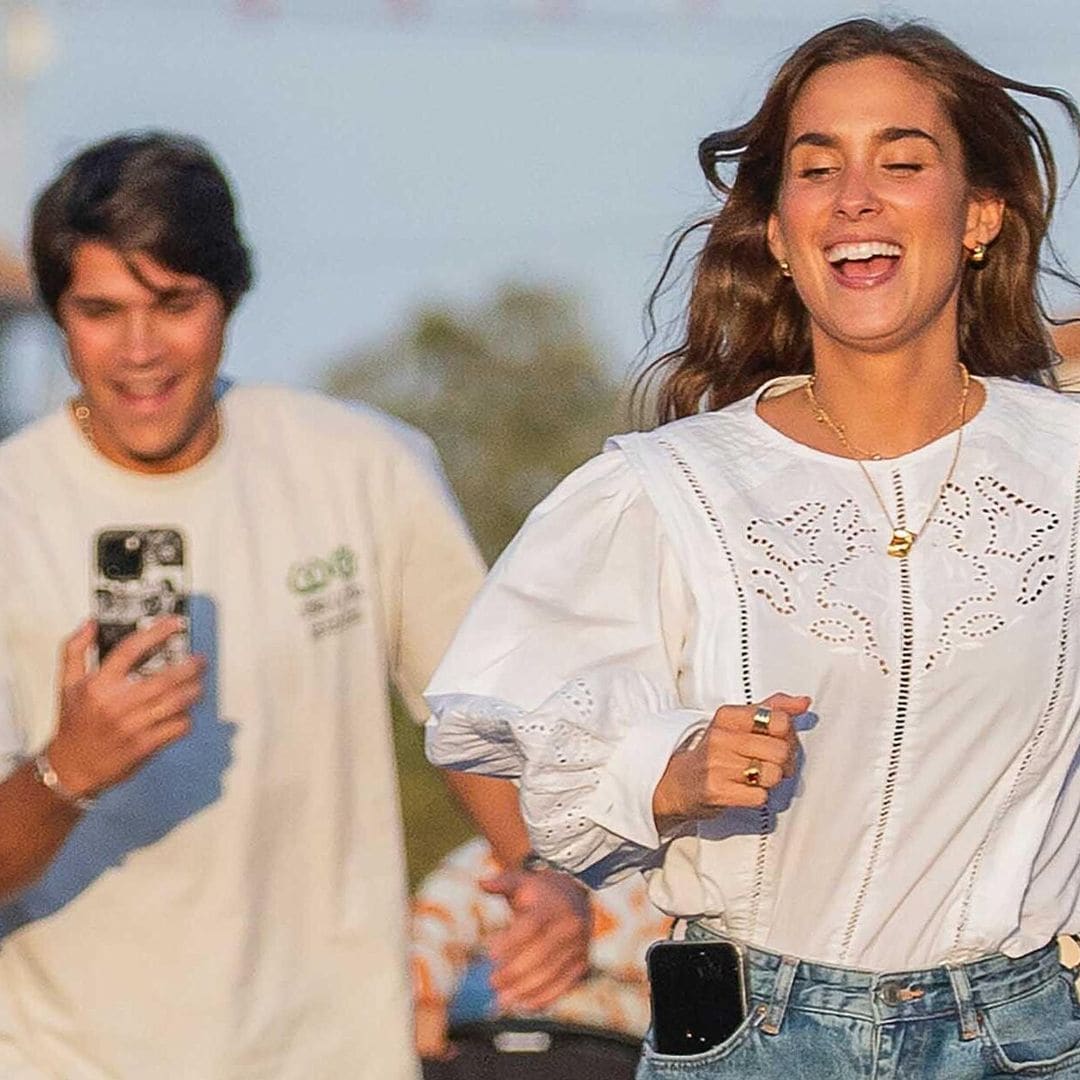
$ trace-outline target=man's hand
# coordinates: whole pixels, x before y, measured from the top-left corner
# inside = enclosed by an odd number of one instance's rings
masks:
[[[710,817],[729,807],[761,807],[767,800],[769,790],[794,773],[798,751],[797,734],[791,720],[810,708],[810,697],[773,694],[759,706],[770,714],[765,732],[755,729],[755,706],[721,706],[699,740],[691,748],[674,753],[654,792],[653,811],[657,826],[662,833],[683,822]]]
[[[95,624],[89,621],[65,642],[61,663],[59,719],[56,734],[47,748],[48,757],[65,790],[76,796],[93,795],[127,777],[148,758],[189,731],[191,722],[189,710],[201,696],[205,659],[196,656],[147,676],[134,677],[138,664],[182,627],[182,619],[170,616],[128,636],[110,652],[97,671],[87,673],[86,657],[95,635]]]
[[[588,891],[567,875],[551,870],[516,870],[503,873],[480,883],[486,891],[506,896],[511,909],[511,922],[507,928],[492,935],[488,944],[488,951],[494,965],[492,984],[496,991],[500,1011],[535,1011],[545,1008],[578,983],[589,968],[589,945],[592,923]]]
[[[414,1007],[414,1024],[415,1046],[418,1057],[427,1060],[448,1060],[455,1056],[454,1048],[448,1037],[448,1009],[445,1002],[415,1002]]]

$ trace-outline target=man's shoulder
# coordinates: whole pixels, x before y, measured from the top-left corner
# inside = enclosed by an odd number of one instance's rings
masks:
[[[39,459],[43,452],[48,451],[52,454],[65,431],[65,427],[69,422],[64,408],[59,408],[41,418],[31,421],[0,441],[0,472],[6,472],[12,469],[23,469],[27,463]]]
[[[228,389],[227,414],[231,422],[247,432],[260,431],[269,438],[285,437],[289,443],[299,439],[314,449],[333,443],[339,452],[345,443],[355,446],[366,456],[403,454],[426,457],[431,455],[431,440],[423,433],[401,420],[365,403],[335,398],[315,390],[276,385],[238,384]]]

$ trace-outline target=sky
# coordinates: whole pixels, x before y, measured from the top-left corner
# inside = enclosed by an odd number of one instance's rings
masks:
[[[387,0],[44,0],[35,6],[48,24],[51,58],[18,89],[21,152],[15,194],[0,211],[0,226],[17,237],[30,195],[79,146],[119,130],[160,126],[195,134],[211,144],[236,184],[245,228],[257,256],[258,284],[234,318],[226,370],[237,378],[316,386],[330,362],[391,335],[418,303],[443,302],[468,310],[506,280],[561,286],[580,294],[590,328],[617,367],[629,368],[642,342],[641,311],[671,233],[708,204],[694,155],[701,136],[750,116],[770,74],[788,49],[819,28],[854,14],[905,14],[929,18],[990,66],[1023,79],[1060,85],[1080,97],[1080,39],[1072,0],[946,2],[920,7],[878,3],[861,9],[828,0],[742,4],[698,0],[398,0],[398,15]],[[40,411],[64,391],[55,344],[37,337],[22,346],[18,386],[28,412]],[[1080,265],[1080,194],[1066,200],[1056,238],[1074,265]],[[1064,165],[1075,166],[1073,148],[1060,138]]]

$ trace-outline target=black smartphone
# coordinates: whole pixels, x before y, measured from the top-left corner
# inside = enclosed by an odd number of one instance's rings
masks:
[[[94,536],[91,593],[92,612],[97,623],[97,660],[99,664],[117,644],[134,631],[147,627],[159,617],[170,615],[188,616],[188,600],[184,538],[179,530],[172,527],[116,527],[102,530]],[[147,674],[184,659],[190,652],[189,633],[185,630],[172,634],[161,648],[143,660],[137,671]]]
[[[743,956],[738,944],[722,941],[658,941],[649,948],[646,959],[651,991],[653,1038],[657,1052],[672,1055],[687,1055],[703,1053],[727,1040],[746,1018],[747,1002]]]

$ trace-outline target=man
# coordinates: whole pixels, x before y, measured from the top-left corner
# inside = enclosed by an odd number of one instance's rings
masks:
[[[0,1075],[6,1079],[406,1078],[414,1076],[406,976],[401,839],[388,719],[387,676],[419,717],[425,715],[419,695],[480,578],[482,569],[421,436],[379,415],[292,390],[227,386],[216,378],[229,317],[251,282],[250,265],[227,182],[205,148],[184,138],[153,134],[111,139],[77,155],[39,198],[33,217],[32,252],[40,294],[63,332],[78,393],[75,401],[0,446],[0,654],[8,691],[0,707],[0,898]],[[94,664],[96,626],[85,620],[95,536],[105,529],[180,533],[190,587],[189,620],[166,616],[125,638]],[[495,883],[520,915],[502,974],[505,1000],[532,1005],[572,982],[583,966],[584,901],[556,875],[512,870]],[[512,789],[456,786],[484,822],[505,865],[513,866],[527,846]],[[139,671],[144,659],[188,629],[193,655],[157,670]]]

